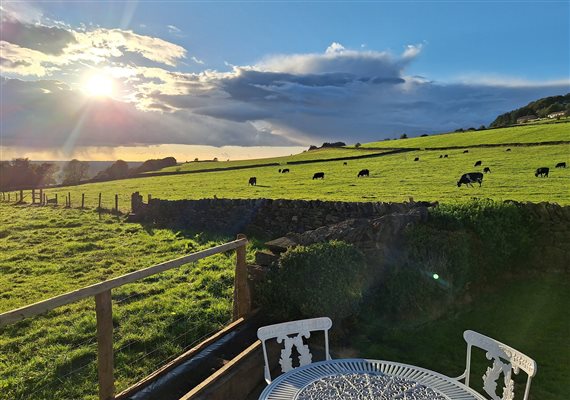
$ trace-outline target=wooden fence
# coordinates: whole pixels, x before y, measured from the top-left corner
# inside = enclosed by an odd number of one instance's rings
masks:
[[[38,189],[24,190],[0,192],[0,201],[5,202],[12,202],[12,200],[17,204],[25,204],[28,196],[27,192],[30,193],[31,204],[41,206],[53,205],[58,206],[58,194],[61,194],[63,198],[65,208],[72,208],[72,192],[63,193],[51,190],[52,197],[50,197],[46,189],[40,188]],[[98,193],[96,210],[100,212],[104,211],[108,211],[119,214],[119,194],[113,194],[113,207],[108,209],[103,209],[102,197],[102,193]],[[85,193],[81,193],[80,209],[85,209],[85,203],[86,197]],[[151,197],[149,193],[149,202]]]
[[[115,396],[113,350],[112,298],[111,290],[147,277],[194,262],[212,255],[236,249],[236,263],[234,289],[233,319],[236,320],[247,315],[251,309],[251,301],[247,281],[246,252],[247,239],[245,235],[239,234],[236,240],[217,246],[133,272],[26,306],[0,314],[0,327],[14,323],[26,318],[41,314],[61,306],[94,296],[96,317],[98,354],[97,361],[100,400],[113,400]]]

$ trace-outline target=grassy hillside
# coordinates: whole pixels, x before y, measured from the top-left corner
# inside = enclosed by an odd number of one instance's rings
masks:
[[[424,148],[462,146],[466,147],[484,144],[525,143],[533,143],[563,141],[570,142],[570,122],[565,123],[549,124],[542,124],[485,130],[481,131],[470,131],[459,133],[452,133],[405,139],[374,142],[363,144],[361,148]]]
[[[187,253],[211,247],[230,238],[215,238],[201,233],[173,232],[166,230],[146,230],[138,224],[130,224],[105,215],[100,218],[92,211],[69,210],[29,207],[14,207],[0,204],[0,311],[5,311],[183,255]],[[226,324],[231,316],[235,256],[232,252],[209,257],[193,265],[189,265],[113,290],[114,337],[117,386],[120,391],[150,373],[170,357],[180,354],[186,346]],[[34,317],[0,329],[0,399],[95,399],[97,392],[95,322],[93,298],[56,309],[45,316]]]
[[[284,165],[288,162],[304,161],[318,159],[324,160],[336,158],[359,156],[369,154],[377,154],[383,152],[376,150],[357,149],[343,148],[327,148],[320,149],[302,152],[303,153],[287,156],[258,159],[227,161],[205,161],[185,163],[175,167],[171,167],[161,170],[162,172],[207,170],[211,169],[228,168],[233,168],[254,165],[276,163]]]
[[[565,160],[570,166],[570,144],[543,146],[515,147],[508,153],[503,147],[471,149],[466,155],[460,150],[430,151],[417,151],[359,160],[350,160],[345,167],[342,160],[290,166],[291,173],[278,174],[278,167],[262,167],[245,170],[236,170],[112,181],[66,188],[47,190],[50,198],[57,192],[61,203],[68,192],[72,193],[72,207],[79,207],[82,193],[86,194],[86,207],[97,207],[98,194],[102,192],[103,208],[113,208],[115,193],[120,195],[119,207],[124,211],[130,210],[130,194],[137,191],[146,198],[147,194],[164,199],[237,198],[273,198],[357,201],[402,201],[412,197],[416,200],[435,200],[445,202],[464,201],[476,196],[501,200],[534,201],[550,201],[570,205],[570,169],[554,169],[555,164]],[[456,187],[456,181],[465,172],[482,171],[483,167],[490,167],[492,172],[485,175],[482,187]],[[534,169],[547,165],[551,169],[550,178],[535,178]],[[356,178],[358,171],[364,168],[370,169],[370,178]],[[313,173],[325,171],[325,180],[312,180]],[[249,176],[257,176],[257,186],[247,185]],[[476,160],[484,161],[481,167],[473,167]],[[448,154],[449,158],[439,159],[441,154]],[[414,157],[419,157],[420,161],[414,162]]]

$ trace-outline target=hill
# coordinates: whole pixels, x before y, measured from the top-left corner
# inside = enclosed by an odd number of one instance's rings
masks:
[[[525,106],[500,115],[489,125],[492,127],[503,127],[516,124],[518,118],[531,115],[541,118],[545,118],[552,113],[564,111],[568,117],[570,114],[570,93],[564,95],[547,97],[531,102]]]

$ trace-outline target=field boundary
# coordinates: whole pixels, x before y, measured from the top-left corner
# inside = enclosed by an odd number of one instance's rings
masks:
[[[359,159],[372,158],[412,151],[417,150],[410,148],[399,148],[397,149],[388,149],[389,151],[378,153],[368,154],[356,156],[339,157],[335,158],[325,159],[305,160],[299,161],[291,161],[287,162],[287,165],[294,165],[314,163],[321,162],[338,161]],[[369,148],[365,148],[367,149],[362,150],[369,150]]]
[[[410,151],[429,150],[452,150],[456,149],[477,148],[505,147],[531,147],[536,146],[557,145],[570,144],[570,140],[568,141],[557,141],[535,142],[524,143],[518,142],[510,143],[488,144],[467,145],[463,146],[454,146],[432,147],[367,147],[364,149],[371,150],[376,150],[387,149],[391,150],[406,149]]]

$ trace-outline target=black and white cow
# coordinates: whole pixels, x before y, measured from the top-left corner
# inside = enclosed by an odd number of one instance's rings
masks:
[[[566,168],[567,166],[566,162],[560,162],[556,164],[555,168]]]
[[[547,167],[540,167],[542,168],[538,168],[535,173],[535,177],[541,176],[542,177],[548,177],[549,172],[549,168]]]
[[[459,186],[460,188],[463,183],[467,186],[471,186],[473,187],[472,183],[477,182],[481,186],[483,178],[483,173],[477,172],[473,172],[469,173],[463,174],[457,183],[458,188]]]
[[[286,169],[282,169],[281,172],[282,173],[289,173],[290,171],[290,169],[288,168],[284,168]]]
[[[367,176],[368,178],[369,174],[369,170],[368,169],[364,169],[362,170],[358,173],[357,177],[362,177]]]

